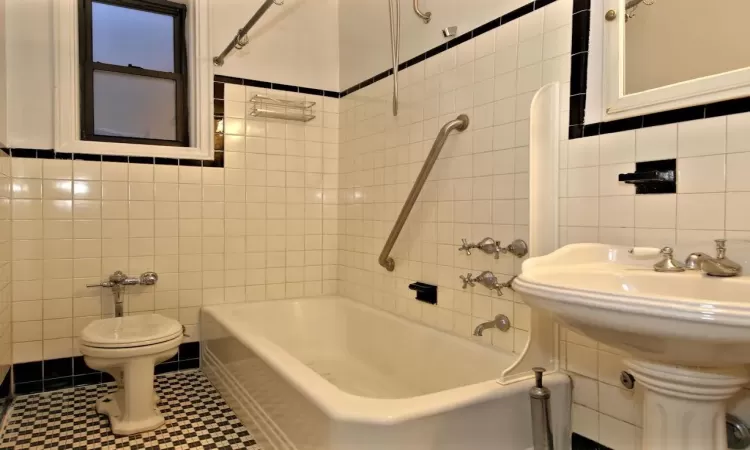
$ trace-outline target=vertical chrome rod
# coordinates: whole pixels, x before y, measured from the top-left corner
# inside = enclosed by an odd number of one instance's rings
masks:
[[[393,104],[392,106],[393,116],[397,116],[399,107],[399,93],[398,78],[400,54],[400,0],[388,0],[389,4],[390,25],[391,37],[393,76]]]
[[[455,119],[445,124],[439,132],[422,168],[409,194],[378,259],[380,265],[390,271],[395,269],[395,261],[390,257],[390,253],[397,240],[416,201],[447,139],[450,132],[454,130],[462,131],[466,130],[469,124],[469,119],[467,115],[463,114]]]
[[[242,40],[249,31],[258,21],[261,18],[274,2],[274,0],[265,0],[258,10],[246,24],[246,25],[239,30],[236,35],[218,57],[213,58],[214,65],[218,66],[222,66],[225,58],[233,48],[240,48],[244,46],[241,42]]]

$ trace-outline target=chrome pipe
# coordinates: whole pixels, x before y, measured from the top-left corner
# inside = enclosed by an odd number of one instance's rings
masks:
[[[550,403],[551,391],[542,384],[542,375],[545,370],[545,368],[535,367],[531,369],[535,372],[535,386],[531,388],[530,392],[533,450],[554,450],[554,442],[550,424]]]
[[[226,57],[231,51],[234,48],[240,49],[248,43],[242,40],[249,31],[260,19],[275,1],[276,0],[265,0],[264,2],[256,12],[246,24],[245,26],[238,30],[237,34],[221,53],[219,56],[213,58],[214,65],[218,66],[222,66]]]
[[[391,252],[426,181],[451,131],[456,130],[461,131],[465,131],[469,124],[469,119],[467,115],[461,114],[457,118],[445,124],[440,130],[421,170],[407,198],[378,259],[380,265],[390,271],[395,270],[395,261],[389,256]]]
[[[398,78],[400,54],[400,0],[388,0],[389,4],[390,26],[391,36],[393,83],[393,103],[392,108],[393,116],[397,116],[399,107],[399,93]]]
[[[414,0],[413,3],[413,7],[416,15],[417,15],[423,20],[425,24],[429,23],[431,19],[431,12],[422,12],[419,7],[419,0]]]

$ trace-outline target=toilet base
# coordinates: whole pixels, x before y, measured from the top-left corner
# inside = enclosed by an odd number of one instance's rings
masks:
[[[165,419],[156,406],[154,406],[154,415],[142,420],[134,421],[122,421],[122,416],[121,409],[118,403],[118,391],[104,396],[97,400],[96,405],[96,411],[100,414],[107,415],[109,419],[112,432],[116,435],[130,435],[154,430],[160,427],[165,423]]]
[[[154,390],[154,366],[173,357],[177,352],[182,336],[161,343],[138,347],[122,348],[100,348],[81,345],[81,352],[87,365],[93,369],[105,372],[113,376],[117,386],[117,390],[97,400],[96,411],[109,417],[112,431],[114,435],[130,435],[153,430],[165,424],[165,419],[157,408],[158,396]]]

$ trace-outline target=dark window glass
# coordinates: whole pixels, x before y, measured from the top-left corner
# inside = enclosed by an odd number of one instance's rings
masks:
[[[80,0],[81,106],[81,135],[84,140],[181,146],[189,145],[188,131],[185,20],[185,6],[164,0]]]
[[[93,54],[94,61],[124,66],[133,65],[142,68],[167,72],[174,72],[174,17],[166,14],[155,13],[101,3],[92,2]]]

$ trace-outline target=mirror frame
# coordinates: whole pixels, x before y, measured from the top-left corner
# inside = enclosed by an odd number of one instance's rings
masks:
[[[625,5],[627,0],[604,0],[603,11],[617,10],[617,17],[611,21],[606,20],[603,15],[598,19],[604,22],[603,101],[602,121],[609,121],[710,103],[750,96],[750,67],[685,81],[662,87],[631,94],[625,94],[624,76],[625,72]]]

